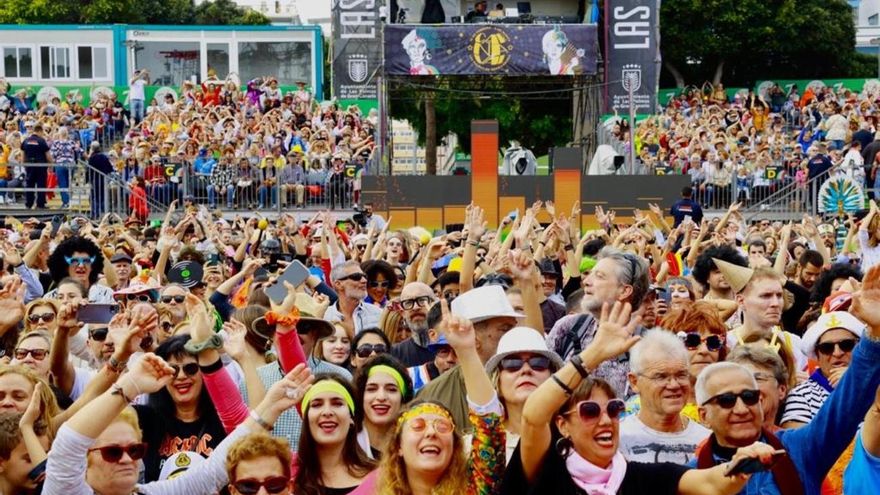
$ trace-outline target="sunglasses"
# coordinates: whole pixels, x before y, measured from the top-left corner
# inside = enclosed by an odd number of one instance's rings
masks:
[[[179,304],[182,304],[185,300],[186,296],[184,295],[177,295],[173,296],[162,296],[161,298],[161,302],[167,304],[171,303],[173,301]]]
[[[65,260],[68,265],[89,266],[95,261],[95,257],[65,257]]]
[[[736,404],[738,398],[741,398],[743,402],[746,406],[753,406],[757,404],[760,398],[760,392],[757,390],[744,390],[738,394],[731,392],[720,394],[713,397],[704,402],[703,405],[713,402],[724,409],[732,409]]]
[[[365,344],[360,346],[356,349],[356,353],[358,357],[362,358],[366,358],[372,355],[373,353],[378,354],[383,354],[388,352],[387,347],[383,344],[379,344],[373,345],[369,344]]]
[[[90,449],[88,452],[99,451],[103,460],[110,463],[119,463],[122,459],[124,454],[127,454],[134,461],[140,460],[145,456],[147,445],[146,443],[136,443],[125,446],[119,445],[110,445],[102,447]]]
[[[89,336],[93,341],[101,342],[105,341],[107,337],[109,332],[109,328],[100,328],[96,329],[89,329]]]
[[[147,294],[126,294],[126,300],[130,302],[132,301],[147,302],[153,302],[151,297]],[[183,301],[178,301],[181,302]]]
[[[527,362],[532,371],[544,371],[549,369],[550,365],[550,359],[543,356],[534,356],[525,360],[515,357],[510,357],[502,359],[500,363],[500,366],[503,370],[511,372],[518,372]]]
[[[707,349],[713,352],[720,350],[723,345],[722,339],[717,335],[711,335],[704,338],[698,333],[694,332],[691,332],[684,335],[683,340],[686,347],[691,350],[694,350],[700,347],[701,343],[705,342]]]
[[[816,348],[817,352],[826,355],[831,355],[834,353],[835,347],[839,347],[842,352],[848,353],[853,351],[858,342],[858,339],[845,339],[837,342],[824,342],[817,345]]]
[[[289,478],[278,476],[274,476],[261,481],[253,479],[244,479],[236,481],[232,484],[235,489],[243,495],[254,495],[258,493],[261,487],[271,494],[275,494],[283,492],[289,485]]]
[[[435,300],[430,296],[421,296],[416,298],[411,299],[401,300],[399,303],[402,309],[407,310],[412,310],[415,306],[421,307],[425,307]]]
[[[41,361],[49,354],[49,350],[45,349],[34,349],[18,348],[14,350],[14,357],[18,360],[22,360],[26,358],[29,354],[33,356],[34,360]]]
[[[200,369],[198,363],[192,362],[181,366],[179,365],[171,365],[171,367],[174,371],[173,375],[176,380],[182,370],[186,376],[190,377],[194,376],[198,373]]]
[[[602,407],[598,402],[586,400],[578,402],[574,408],[562,414],[566,415],[576,412],[583,422],[594,421],[600,418],[602,411]],[[605,405],[605,411],[611,420],[617,420],[626,407],[624,401],[617,399],[612,399]]]
[[[28,316],[28,320],[30,323],[35,324],[42,320],[42,321],[46,323],[50,323],[54,321],[56,317],[55,313],[45,313],[39,314],[35,313]]]
[[[160,323],[160,326],[164,331],[169,332],[173,329],[174,325],[172,322],[168,321],[164,321]]]
[[[407,424],[410,429],[414,432],[420,433],[425,431],[430,423],[437,434],[450,434],[453,430],[453,424],[448,420],[444,418],[437,418],[427,419],[423,417],[417,417],[410,420]]]
[[[372,288],[380,288],[387,289],[391,286],[389,281],[370,281],[368,285]]]
[[[339,278],[338,281],[342,281],[349,280],[356,282],[360,282],[366,278],[365,274],[360,272],[356,272],[344,277]]]

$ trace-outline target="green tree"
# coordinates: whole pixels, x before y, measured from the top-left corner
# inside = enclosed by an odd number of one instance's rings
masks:
[[[262,14],[251,9],[240,7],[231,0],[215,0],[200,3],[195,9],[195,24],[208,25],[265,25],[270,23],[270,20]]]
[[[171,25],[186,24],[192,24],[194,21],[194,6],[192,0],[141,0],[138,2],[141,9],[142,19],[141,23],[148,24],[167,24]]]
[[[850,75],[858,66],[855,50],[855,32],[851,8],[845,0],[784,0],[771,2],[764,0],[664,0],[661,4],[660,20],[661,32],[661,50],[666,79],[672,78],[679,87],[687,81],[697,84],[707,81],[748,86],[759,79],[784,77],[789,78],[837,77]]]

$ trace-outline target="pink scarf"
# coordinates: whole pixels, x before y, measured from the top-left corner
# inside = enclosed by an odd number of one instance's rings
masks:
[[[623,455],[617,451],[612,459],[610,469],[604,469],[597,466],[588,461],[573,451],[566,459],[566,467],[573,481],[589,495],[615,495],[622,483],[626,470],[626,461]]]

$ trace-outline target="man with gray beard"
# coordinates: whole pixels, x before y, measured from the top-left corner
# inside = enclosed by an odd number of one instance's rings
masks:
[[[338,296],[337,302],[326,310],[323,318],[327,321],[332,323],[339,322],[352,337],[364,329],[378,327],[381,311],[380,307],[363,302],[367,295],[367,279],[359,263],[355,261],[347,261],[342,264],[334,266],[330,275],[332,286]]]
[[[434,353],[429,350],[428,346],[430,342],[428,316],[430,309],[436,302],[436,298],[431,288],[426,284],[419,282],[411,282],[402,289],[399,303],[401,314],[407,327],[412,331],[411,337],[393,346],[392,355],[409,367],[420,366],[434,360]]]

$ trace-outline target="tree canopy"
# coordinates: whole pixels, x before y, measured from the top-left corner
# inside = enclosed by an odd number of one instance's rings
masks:
[[[194,7],[192,0],[75,0],[64,2],[49,0],[6,0],[0,4],[0,23],[7,24],[110,24],[114,23],[179,25],[183,24],[220,25],[262,25],[269,24],[270,20],[262,14],[251,9],[240,7],[231,0],[221,0],[205,1]]]
[[[698,84],[706,80],[739,85],[750,85],[761,79],[784,78],[865,77],[863,59],[855,52],[855,30],[851,6],[844,0],[663,0],[660,13],[661,47],[664,69],[662,76],[665,84],[689,82]]]

